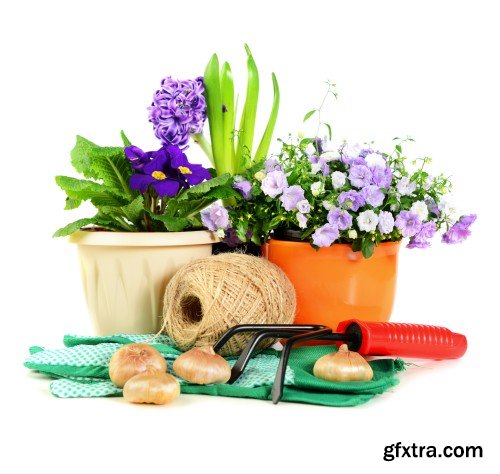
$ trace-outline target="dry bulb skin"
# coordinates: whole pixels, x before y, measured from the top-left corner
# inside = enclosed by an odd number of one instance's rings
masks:
[[[224,383],[228,381],[231,375],[231,370],[227,361],[221,356],[215,353],[212,346],[204,346],[206,347],[195,348],[191,349],[178,357],[173,364],[173,368],[176,374],[185,380],[192,383],[201,385],[219,383]]]
[[[136,375],[129,379],[125,384],[123,391],[123,395],[126,401],[133,403],[139,403],[163,405],[171,402],[180,396],[180,385],[176,378],[171,375],[164,372],[148,372]]]
[[[166,362],[161,353],[149,345],[144,343],[127,344],[115,352],[110,361],[109,366],[109,375],[112,382],[118,387],[123,387],[128,380],[134,376],[148,371],[167,372],[167,367]]]
[[[341,382],[348,381],[370,381],[373,377],[373,370],[366,360],[362,356],[356,352],[349,351],[348,346],[344,344],[339,347],[338,352],[326,355],[317,360],[314,366],[313,371],[314,375],[318,378],[330,381],[337,381]]]

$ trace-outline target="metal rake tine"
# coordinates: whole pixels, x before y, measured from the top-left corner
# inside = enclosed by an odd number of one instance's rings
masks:
[[[231,384],[240,377],[257,347],[262,340],[272,337],[289,337],[297,334],[300,330],[276,330],[264,329],[257,332],[249,341],[231,370],[231,377],[227,383]]]
[[[322,328],[325,326],[315,325],[303,325],[285,324],[281,325],[271,324],[243,324],[241,325],[236,325],[225,332],[214,346],[214,350],[217,354],[229,339],[235,335],[244,332],[253,332],[263,330],[290,330],[303,331],[305,330],[310,331]]]
[[[271,393],[273,403],[276,404],[281,400],[283,393],[283,389],[286,370],[291,349],[296,342],[320,339],[324,336],[332,334],[331,328],[324,328],[318,330],[292,336],[286,342],[283,348],[278,366],[274,383]]]

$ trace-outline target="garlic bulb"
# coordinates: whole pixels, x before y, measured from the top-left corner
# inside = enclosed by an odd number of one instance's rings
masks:
[[[366,360],[362,356],[356,352],[349,351],[347,344],[342,344],[337,352],[325,355],[317,360],[314,366],[313,371],[314,375],[318,378],[330,381],[367,381],[373,379],[373,370]]]
[[[109,375],[112,382],[118,387],[123,387],[130,378],[147,370],[153,371],[155,370],[161,373],[167,371],[167,367],[166,362],[161,353],[149,345],[144,343],[135,343],[126,345],[116,351],[111,358],[109,365]]]
[[[142,403],[162,405],[170,402],[177,398],[180,394],[180,385],[176,378],[171,375],[164,372],[159,372],[153,373],[145,372],[134,376],[125,383],[123,390],[123,396],[128,402],[135,403]]]
[[[200,385],[216,383],[224,383],[228,381],[231,375],[231,369],[227,361],[221,356],[215,353],[212,346],[204,346],[206,347],[195,348],[191,349],[178,357],[173,364],[173,368],[176,374],[185,380]]]

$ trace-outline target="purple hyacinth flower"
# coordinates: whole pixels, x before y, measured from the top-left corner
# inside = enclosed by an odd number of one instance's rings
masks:
[[[213,204],[213,205],[201,211],[201,219],[204,226],[208,229],[212,231],[216,231],[219,229],[227,229],[229,226],[229,217],[228,212],[226,208],[218,204]]]
[[[398,215],[395,221],[395,225],[401,232],[404,237],[412,237],[420,231],[422,224],[420,219],[417,214],[409,211],[401,211]]]
[[[252,184],[247,180],[240,176],[235,176],[234,179],[233,188],[239,191],[243,197],[247,200],[251,198]]]
[[[350,167],[349,175],[348,177],[352,185],[359,188],[362,188],[370,184],[372,179],[372,172],[366,165],[362,164],[355,164]]]
[[[443,242],[449,244],[454,244],[462,242],[471,235],[470,227],[475,221],[477,217],[474,213],[470,215],[462,216],[459,221],[454,224],[447,232],[443,234],[442,239]]]
[[[345,230],[349,229],[352,225],[352,217],[350,213],[345,210],[338,208],[330,210],[327,216],[327,219],[329,223],[336,226],[340,230]]]
[[[281,198],[280,196],[280,201],[281,201],[285,210],[290,211],[294,209],[300,201],[304,200],[304,190],[298,185],[294,185],[284,189]]]
[[[394,218],[391,212],[385,211],[381,211],[378,216],[378,230],[379,230],[381,234],[388,234],[392,232],[394,227]]]
[[[338,203],[345,209],[351,210],[355,212],[361,207],[366,204],[364,198],[361,193],[353,190],[345,191],[341,193],[338,197]]]
[[[369,185],[362,188],[361,192],[366,202],[373,207],[377,207],[381,206],[384,200],[385,196],[378,186],[374,185]]]
[[[390,167],[381,168],[377,166],[372,169],[372,183],[381,188],[388,189],[391,185],[393,176]]]
[[[143,168],[145,164],[151,161],[153,152],[149,151],[150,152],[145,152],[141,149],[135,146],[124,147],[124,151],[126,158],[130,161],[131,165],[135,170],[139,170]]]
[[[334,241],[338,239],[339,235],[339,230],[337,226],[328,223],[317,229],[315,231],[312,236],[313,244],[319,247],[328,247],[333,244]]]
[[[188,143],[190,133],[201,133],[206,116],[206,103],[204,95],[204,89],[203,78],[199,77],[193,80],[178,80],[168,77],[162,80],[160,89],[154,94],[153,103],[148,109],[149,113],[149,120],[153,123],[156,136],[166,145],[177,145],[183,147]]]
[[[283,172],[279,170],[275,170],[268,173],[262,181],[261,186],[262,191],[267,195],[274,198],[281,194],[288,185],[286,177]]]
[[[435,222],[431,221],[430,222],[424,223],[419,231],[414,237],[412,237],[406,248],[426,248],[431,245],[428,240],[432,238],[435,234],[437,229]]]

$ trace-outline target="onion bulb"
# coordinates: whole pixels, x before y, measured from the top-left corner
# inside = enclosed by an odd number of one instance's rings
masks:
[[[161,353],[151,346],[144,343],[135,343],[126,345],[117,350],[111,358],[109,365],[109,375],[112,382],[118,387],[123,387],[128,380],[135,375],[149,371],[155,371],[162,373],[167,372],[167,367],[166,362]]]
[[[191,383],[203,385],[217,383],[224,383],[228,381],[231,376],[231,369],[227,361],[221,356],[215,353],[212,346],[205,346],[191,349],[181,355],[174,361],[173,366],[175,373],[183,379]]]
[[[133,376],[125,384],[123,390],[123,396],[128,402],[135,403],[141,403],[162,405],[170,402],[176,399],[180,394],[180,385],[176,378],[169,374],[164,372],[149,373],[150,371]]]
[[[342,344],[337,352],[325,355],[317,360],[314,366],[313,371],[314,375],[318,378],[330,381],[367,381],[373,379],[373,370],[366,360],[358,353],[349,350],[347,344]]]

